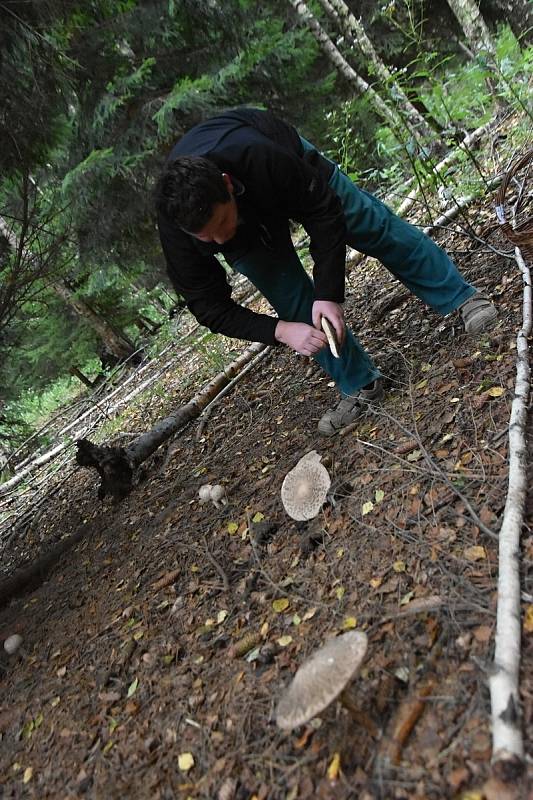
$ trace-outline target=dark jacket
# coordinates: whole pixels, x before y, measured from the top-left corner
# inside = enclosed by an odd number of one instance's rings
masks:
[[[334,166],[315,151],[305,152],[296,130],[267,111],[243,108],[222,114],[192,128],[176,145],[169,156],[169,161],[184,155],[206,157],[231,177],[238,189],[235,195],[242,223],[233,239],[221,245],[201,242],[183,231],[163,213],[158,214],[158,225],[170,279],[177,292],[184,297],[190,310],[199,321],[213,331],[237,338],[273,344],[277,319],[250,311],[233,302],[225,271],[214,255],[220,251],[230,264],[259,240],[274,243],[282,241],[285,247],[291,247],[288,231],[288,219],[300,222],[310,236],[310,252],[314,262],[315,299],[343,302],[346,234],[345,220],[339,199],[327,184]],[[273,252],[272,269],[277,268],[277,259]]]

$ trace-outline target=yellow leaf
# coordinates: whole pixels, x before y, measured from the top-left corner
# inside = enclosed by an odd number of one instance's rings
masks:
[[[288,598],[280,598],[272,601],[272,606],[273,610],[277,613],[281,613],[289,607],[290,603]]]
[[[421,366],[421,372],[428,372],[431,368],[431,364],[427,363],[423,363]]]
[[[422,454],[420,450],[415,450],[408,454],[407,457],[407,461],[412,462],[418,461],[421,457]]]
[[[337,751],[334,755],[332,760],[328,768],[327,773],[329,779],[333,781],[337,779],[340,769],[340,755]]]
[[[291,635],[285,635],[277,639],[277,643],[282,647],[286,647],[291,644],[293,640]]]
[[[60,696],[56,696],[51,702],[51,705],[52,707],[56,707],[60,702]]]
[[[344,619],[342,626],[342,629],[346,630],[350,630],[355,628],[357,625],[357,618],[355,617],[349,616]]]
[[[343,557],[344,553],[344,548],[341,547],[336,550],[336,555],[339,559]]]
[[[376,577],[378,578],[373,578],[370,580],[370,584],[371,588],[375,588],[373,589],[379,588],[382,582],[382,578]]]
[[[267,634],[269,629],[269,624],[268,622],[264,622],[262,626],[261,625],[260,633],[263,638],[266,637]]]
[[[338,600],[342,600],[344,596],[345,592],[345,588],[341,586],[338,586],[335,591],[336,596]]]
[[[406,570],[406,566],[405,562],[399,560],[393,563],[393,570],[398,573],[405,572]]]
[[[26,784],[32,779],[33,773],[33,768],[31,767],[27,767],[24,772],[23,779],[23,783]]]
[[[462,794],[460,800],[483,800],[483,799],[485,795],[484,794],[474,790],[475,791],[468,791]]]
[[[260,512],[256,512],[252,518],[252,521],[255,523],[262,522],[260,521],[264,520],[264,514],[263,514]]]
[[[499,397],[503,395],[505,391],[505,389],[501,387],[492,387],[487,391],[487,395],[488,395],[495,398]]]
[[[227,526],[227,530],[229,534],[234,534],[237,532],[238,528],[238,524],[234,522],[229,522]]]
[[[181,772],[188,772],[194,765],[194,758],[191,752],[184,752],[178,755],[178,766]]]
[[[400,599],[400,606],[407,605],[410,601],[414,595],[414,591],[411,591],[407,593]]]
[[[373,510],[374,506],[373,502],[371,501],[367,501],[369,502],[364,503],[362,507],[362,515],[365,515],[369,513]]]
[[[224,609],[218,612],[217,617],[217,624],[221,624],[224,622],[228,615],[228,611]]]
[[[533,633],[533,605],[531,604],[526,607],[524,617],[523,629],[525,633]]]
[[[486,552],[484,546],[475,545],[464,549],[464,557],[469,561],[476,561],[486,559]]]
[[[380,503],[383,501],[385,494],[384,496],[384,491],[378,488],[375,492],[375,499],[376,503]]]
[[[298,614],[294,614],[292,620],[292,624],[296,626],[299,626],[301,623],[301,618]]]
[[[139,682],[137,676],[132,682],[129,687],[127,692],[127,696],[128,698],[132,697],[135,693],[138,687]]]
[[[307,621],[313,618],[317,612],[317,608],[312,608],[305,612],[303,616],[303,621]]]
[[[427,379],[424,379],[415,385],[416,390],[417,389],[421,389],[426,387],[428,382]]]

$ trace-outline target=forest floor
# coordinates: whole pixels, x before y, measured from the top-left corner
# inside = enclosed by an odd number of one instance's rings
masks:
[[[276,348],[215,407],[199,438],[197,420],[146,462],[138,487],[120,504],[98,500],[95,474],[81,468],[59,487],[24,544],[26,555],[84,528],[85,535],[33,589],[0,611],[0,637],[22,633],[24,651],[9,660],[3,653],[0,676],[0,797],[5,798],[117,799],[302,800],[308,798],[378,800],[462,798],[496,800],[529,796],[531,776],[511,795],[490,775],[491,737],[486,667],[492,658],[496,606],[497,542],[485,529],[498,530],[507,490],[507,436],[516,365],[516,330],[521,324],[522,279],[488,204],[469,209],[477,239],[461,224],[440,233],[439,241],[452,253],[468,278],[487,291],[499,308],[500,322],[491,333],[476,339],[463,334],[456,314],[442,319],[411,297],[385,310],[398,285],[377,263],[366,260],[348,275],[347,316],[387,378],[386,399],[343,434],[326,440],[316,432],[317,419],[336,399],[335,389],[313,365],[285,349]],[[363,724],[334,703],[318,720],[289,734],[277,729],[274,710],[281,693],[304,658],[330,637],[354,626],[368,634],[368,651],[354,690]],[[316,448],[332,477],[332,499],[312,523],[295,523],[283,512],[280,483],[300,457]],[[165,375],[156,391],[127,417],[127,434],[139,433],[190,398],[186,361]],[[533,726],[533,629],[530,613],[524,626],[521,686],[525,740]],[[532,595],[533,501],[530,497],[522,543],[522,590]],[[198,503],[198,488],[205,482],[224,484],[230,502],[220,509]],[[249,635],[247,652],[236,656],[234,645]]]

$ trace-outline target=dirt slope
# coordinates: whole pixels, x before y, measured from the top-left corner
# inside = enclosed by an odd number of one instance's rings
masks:
[[[484,287],[499,305],[502,320],[492,334],[475,341],[462,334],[455,316],[442,320],[411,297],[392,309],[388,301],[399,287],[380,266],[366,262],[350,275],[348,316],[387,377],[388,393],[383,405],[341,436],[326,441],[316,434],[316,420],[336,396],[328,381],[305,360],[279,348],[214,411],[199,441],[196,423],[152,459],[138,488],[120,505],[98,502],[94,475],[81,471],[57,494],[39,523],[41,538],[53,541],[87,526],[89,535],[66,556],[42,585],[0,612],[0,638],[18,631],[24,636],[24,655],[3,661],[0,689],[0,796],[6,798],[195,798],[294,800],[308,798],[454,798],[474,788],[488,798],[504,797],[493,783],[480,790],[489,775],[490,713],[484,666],[491,660],[497,563],[495,540],[483,529],[497,530],[505,499],[507,472],[506,432],[515,373],[515,329],[520,323],[521,279],[512,260],[496,251],[511,251],[491,224],[478,224],[479,240],[447,232],[444,242],[472,281]],[[274,726],[273,713],[278,696],[302,660],[326,638],[354,625],[368,632],[369,650],[354,692],[367,725],[354,721],[339,705],[330,708],[318,723],[285,735]],[[321,453],[333,479],[333,499],[314,522],[297,525],[284,514],[278,491],[286,472],[311,448]],[[524,633],[522,679],[526,739],[532,723],[532,635]],[[223,482],[230,502],[220,510],[197,502],[198,487],[204,482]],[[523,537],[524,574],[533,556],[533,537],[528,526]],[[236,658],[230,647],[250,634],[251,651]],[[150,408],[143,419],[131,420],[130,434],[148,425]],[[170,402],[177,406],[189,398],[174,386]]]

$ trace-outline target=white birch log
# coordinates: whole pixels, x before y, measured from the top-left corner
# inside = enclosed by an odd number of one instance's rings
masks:
[[[302,0],[288,0],[304,24],[308,27],[323,51],[344,78],[353,86],[357,93],[368,97],[375,112],[385,120],[394,131],[404,126],[401,116],[389,107],[369,84],[351,66],[344,58],[316,18]]]
[[[489,31],[485,21],[475,0],[447,0],[448,4],[456,17],[472,49],[475,53],[485,50],[492,54],[494,49]]]
[[[530,387],[530,373],[528,340],[532,325],[532,292],[530,271],[525,263],[520,250],[516,247],[515,256],[524,280],[523,305],[523,323],[517,337],[517,367],[514,399],[512,405],[509,429],[509,464],[508,491],[499,538],[498,602],[494,662],[489,680],[492,714],[493,762],[522,759],[524,752],[520,720],[519,677],[521,632],[520,607],[519,550],[520,535],[523,524],[527,485],[527,459],[526,426]]]
[[[379,56],[367,34],[363,25],[352,13],[344,0],[320,0],[321,4],[327,13],[334,19],[349,43],[353,42],[358,48],[367,61],[373,66],[375,74],[387,96],[395,106],[401,108],[406,117],[407,122],[414,132],[419,132],[430,140],[434,133],[423,116],[411,102],[384,62]]]

